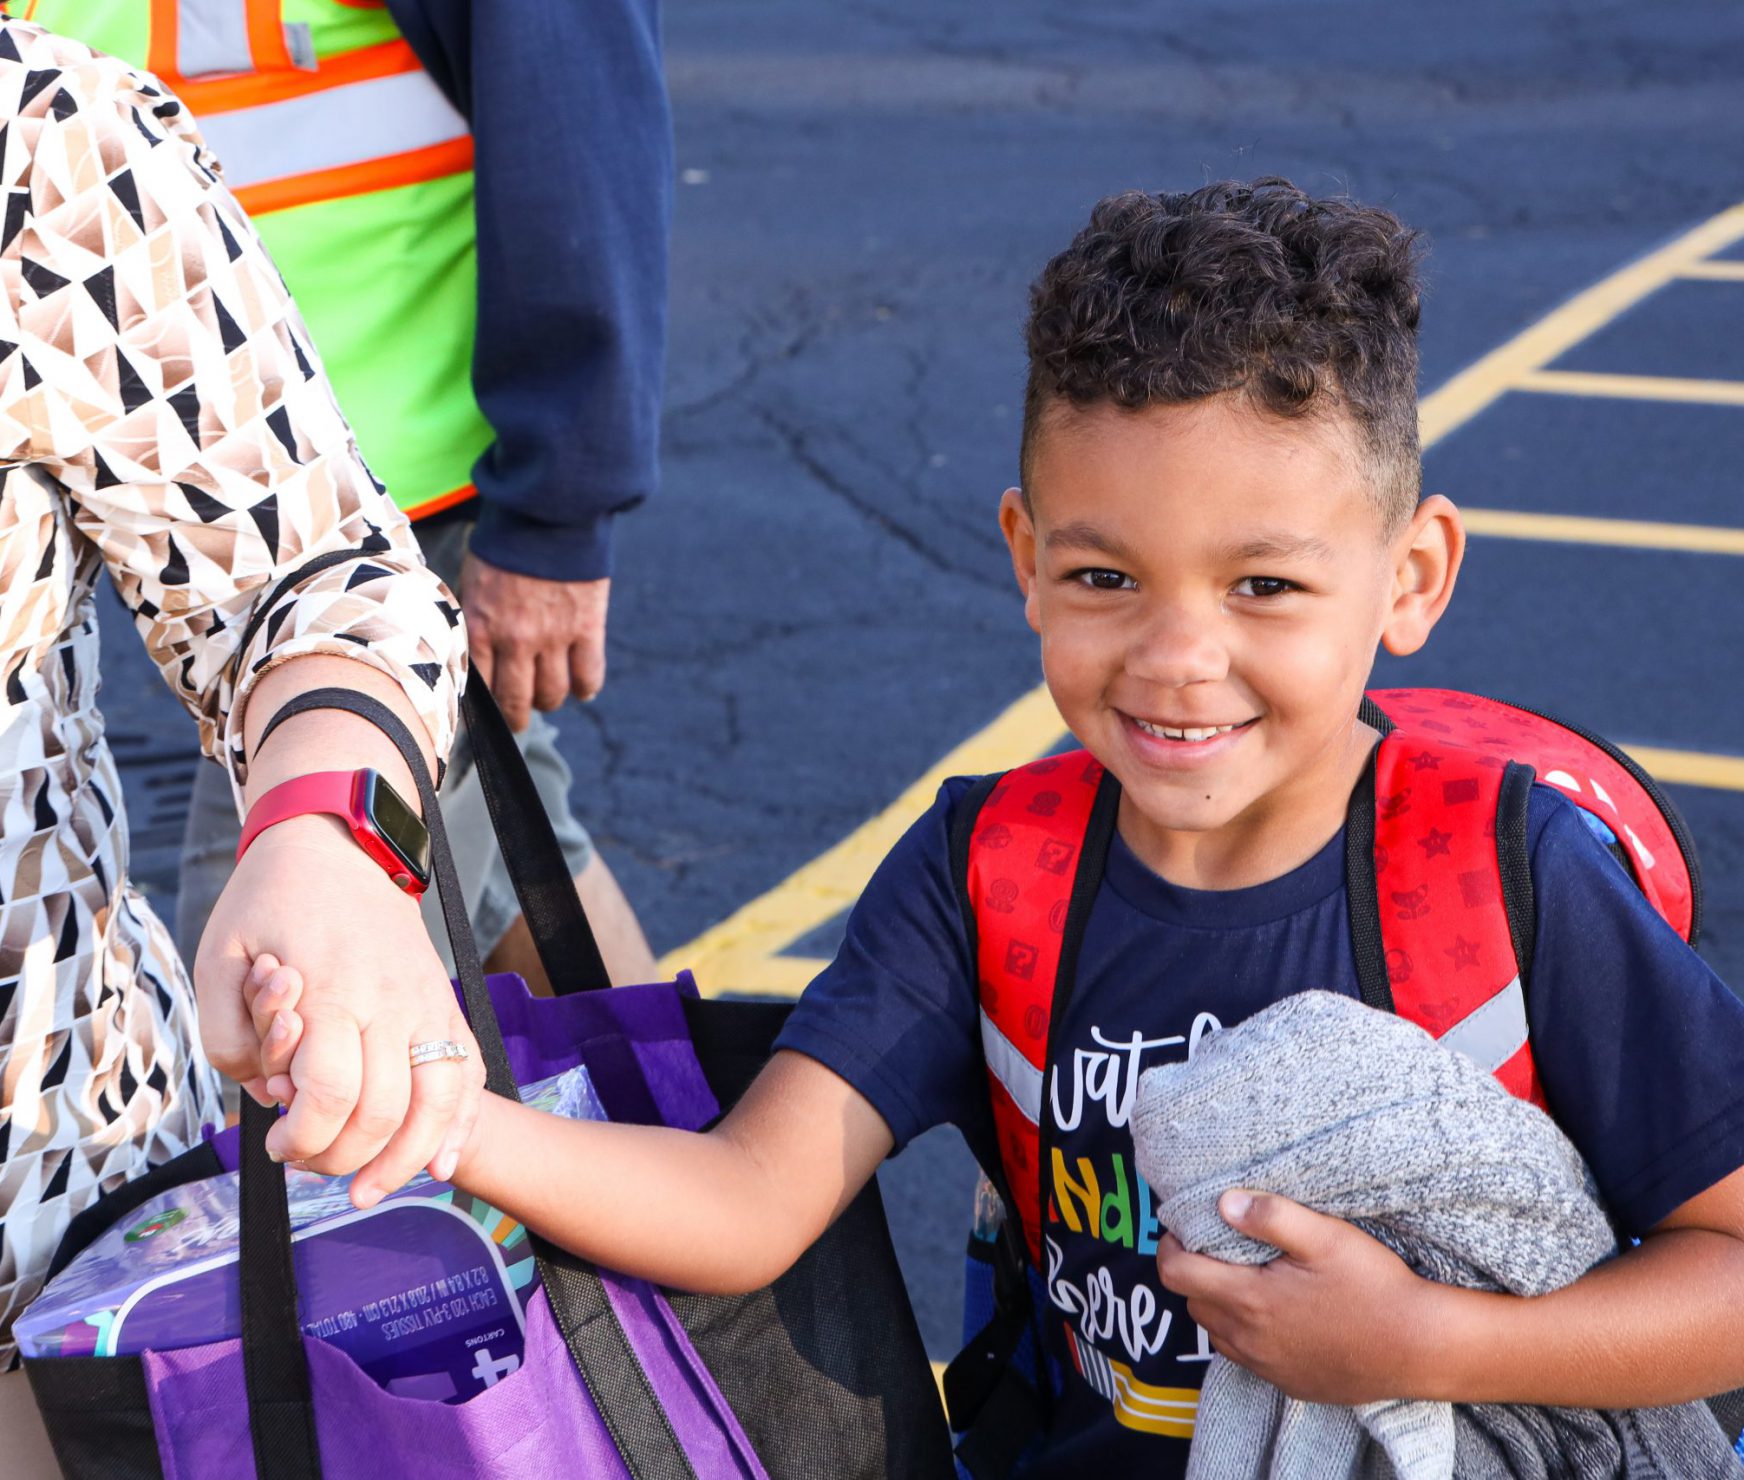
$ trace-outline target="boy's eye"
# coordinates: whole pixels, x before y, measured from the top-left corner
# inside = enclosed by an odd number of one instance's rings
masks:
[[[1264,577],[1250,577],[1238,582],[1234,588],[1235,594],[1264,598],[1278,596],[1290,591],[1299,589],[1295,584],[1282,578]]]
[[[1119,571],[1103,568],[1089,568],[1073,572],[1069,579],[1078,583],[1099,591],[1115,591],[1134,588],[1136,583],[1129,577]]]

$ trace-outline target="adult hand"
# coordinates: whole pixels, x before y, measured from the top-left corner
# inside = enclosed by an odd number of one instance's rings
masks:
[[[312,814],[280,823],[260,834],[238,865],[212,914],[200,944],[194,971],[203,1042],[214,1065],[264,1099],[264,1078],[286,1070],[283,1041],[267,1041],[276,1016],[292,1002],[301,1032],[288,1061],[291,1109],[267,1137],[272,1155],[332,1176],[357,1171],[351,1195],[358,1206],[370,1206],[421,1168],[440,1162],[465,1144],[478,1111],[485,1069],[414,901],[396,888],[333,818]],[[450,1038],[467,1048],[468,1059],[410,1068],[412,1044]],[[262,957],[296,963],[296,991],[275,990],[272,972],[250,979]]]
[[[586,701],[598,694],[606,677],[605,638],[610,579],[573,582],[546,580],[505,571],[469,553],[462,563],[459,597],[467,624],[472,662],[491,690],[513,731],[525,729],[532,709],[557,709],[571,695]]]
[[[1260,1266],[1234,1265],[1190,1252],[1170,1233],[1158,1243],[1158,1269],[1163,1286],[1187,1298],[1189,1313],[1208,1335],[1215,1349],[1298,1400],[1346,1405],[1418,1396],[1419,1357],[1433,1342],[1427,1308],[1440,1288],[1418,1277],[1386,1247],[1347,1222],[1312,1211],[1280,1195],[1234,1190],[1224,1193],[1218,1209],[1230,1227],[1282,1251],[1277,1259]]]

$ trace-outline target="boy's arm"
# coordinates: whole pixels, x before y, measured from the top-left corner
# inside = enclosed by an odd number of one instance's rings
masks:
[[[1298,1399],[1349,1404],[1393,1398],[1589,1407],[1660,1406],[1744,1387],[1744,1342],[1737,1336],[1744,1307],[1744,1169],[1681,1204],[1640,1244],[1559,1291],[1532,1298],[1455,1289],[1420,1279],[1382,1245],[1350,1225],[1274,1195],[1253,1194],[1246,1212],[1235,1217],[1242,1194],[1226,1192],[1221,1209],[1232,1226],[1284,1252],[1269,1265],[1240,1268],[1187,1252],[1169,1235],[1158,1250],[1162,1283],[1189,1298],[1189,1309],[1218,1350]]]
[[[660,1283],[703,1293],[740,1294],[767,1284],[787,1269],[856,1195],[894,1145],[891,1131],[870,1103],[835,1073],[799,1053],[779,1051],[720,1125],[703,1134],[658,1127],[568,1121],[489,1095],[452,1180],[549,1239],[599,1264]]]

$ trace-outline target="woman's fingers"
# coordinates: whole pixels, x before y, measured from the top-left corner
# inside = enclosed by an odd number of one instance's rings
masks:
[[[225,1076],[243,1083],[259,1075],[260,1036],[254,1031],[247,995],[247,979],[251,962],[244,954],[225,945],[213,944],[213,932],[209,928],[196,957],[194,971],[200,1040],[209,1062]]]

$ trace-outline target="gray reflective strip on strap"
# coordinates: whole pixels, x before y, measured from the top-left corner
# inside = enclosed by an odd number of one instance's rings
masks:
[[[196,78],[210,74],[248,72],[255,69],[248,34],[246,0],[180,0],[176,12],[176,67],[183,77]]]
[[[980,1014],[981,1035],[985,1059],[990,1070],[1029,1121],[1039,1125],[1043,1080],[1042,1071],[1033,1066],[982,1010]]]
[[[1442,1045],[1469,1058],[1486,1072],[1494,1072],[1515,1055],[1528,1040],[1528,1023],[1522,985],[1517,975],[1508,986],[1442,1035],[1439,1040]]]
[[[275,103],[202,116],[200,126],[207,143],[224,167],[224,180],[233,189],[382,158],[466,137],[468,126],[427,73],[420,70],[340,86]]]

